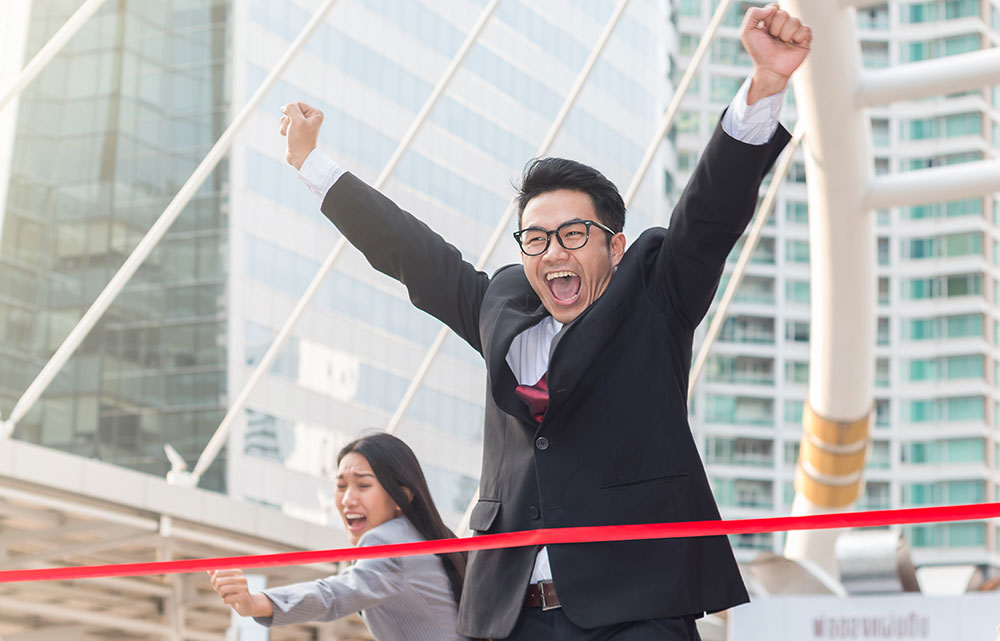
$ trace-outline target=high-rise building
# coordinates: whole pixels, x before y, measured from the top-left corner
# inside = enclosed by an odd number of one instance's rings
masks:
[[[0,410],[7,417],[13,405],[222,132],[230,110],[226,56],[231,26],[228,2],[167,2],[159,3],[107,3],[20,96],[12,129],[9,172],[3,176],[5,188],[0,254]],[[167,470],[162,444],[169,442],[185,456],[195,457],[224,413],[227,396],[227,299],[228,163],[223,161],[33,409],[17,426],[14,437],[160,475]],[[76,1],[38,0],[21,6],[23,60],[29,60],[80,5]],[[223,487],[222,464],[205,475],[206,487]]]
[[[161,447],[169,442],[192,464],[339,236],[319,211],[319,203],[284,161],[284,141],[278,134],[279,106],[300,99],[325,111],[320,147],[345,168],[374,182],[488,2],[484,0],[343,0],[338,2],[239,136],[228,155],[30,415],[20,422],[14,436],[158,474],[169,469]],[[319,0],[169,1],[154,3],[106,3],[20,99],[0,256],[0,351],[0,411],[4,416],[66,334],[320,5]],[[373,270],[355,250],[345,249],[274,366],[262,380],[205,484],[321,522],[327,519],[336,452],[352,435],[387,425],[441,324],[413,308],[401,286]],[[613,0],[502,1],[383,190],[477,262],[507,206],[522,168],[537,150],[615,7]],[[668,85],[663,52],[668,18],[660,2],[635,0],[625,13],[549,153],[576,158],[600,168],[623,189],[628,185],[662,113]],[[419,455],[440,508],[455,524],[475,491],[479,471],[484,377],[480,357],[454,336],[449,336],[397,431]],[[630,210],[627,234],[667,221],[669,203],[656,162]],[[62,0],[32,0],[26,19],[28,59],[78,4]],[[510,222],[485,271],[519,259]]]
[[[980,502],[997,498],[998,342],[998,205],[995,196],[876,211],[878,300],[874,417],[864,493],[857,507],[875,509]],[[795,161],[696,392],[692,420],[723,515],[733,517],[787,514],[792,503],[794,474],[809,372],[810,286],[807,203],[804,164]],[[873,173],[883,174],[994,157],[997,151],[998,90],[987,86],[981,90],[872,108]],[[1000,19],[997,2],[987,0],[882,3],[856,11],[863,65],[877,69],[995,46]],[[748,71],[748,61],[738,42],[739,9],[731,10],[678,120],[676,184],[681,184],[726,100]],[[997,535],[994,524],[975,522],[905,527],[917,564],[953,563],[998,566]],[[679,38],[674,60],[682,70],[717,4],[708,0],[683,0],[673,3]],[[743,559],[761,550],[782,551],[781,535],[742,535],[733,541]],[[782,119],[789,128],[795,123],[794,96],[789,92]]]

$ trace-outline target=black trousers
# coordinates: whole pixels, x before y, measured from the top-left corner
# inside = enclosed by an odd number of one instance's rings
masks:
[[[525,607],[522,611],[512,634],[504,639],[494,641],[701,641],[697,631],[694,617],[666,618],[625,623],[594,629],[585,629],[577,627],[566,618],[561,608],[547,611],[532,607]]]

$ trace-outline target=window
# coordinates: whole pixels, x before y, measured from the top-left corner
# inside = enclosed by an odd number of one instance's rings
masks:
[[[686,17],[700,17],[702,0],[680,0],[678,9],[679,15]]]
[[[746,316],[736,316],[727,318],[720,333],[719,340],[725,342],[747,343],[754,344],[773,344],[775,339],[774,318]]]
[[[739,438],[707,437],[706,442],[705,454],[707,463],[761,467],[769,467],[773,465],[773,441],[761,439]]]
[[[805,304],[809,304],[810,300],[810,283],[806,281],[791,280],[786,282],[786,301],[791,302]]]
[[[801,224],[808,224],[808,207],[807,203],[791,201],[786,204],[786,221]]]
[[[774,364],[773,359],[747,356],[711,356],[706,365],[706,374],[708,381],[739,384],[774,385]]]
[[[808,321],[786,321],[786,341],[800,343],[808,343],[810,339],[810,326]]]
[[[804,401],[800,400],[787,400],[784,402],[783,415],[783,422],[786,424],[801,424],[804,407]]]
[[[791,262],[798,263],[809,263],[810,255],[810,249],[808,241],[794,240],[786,240],[786,259]]]
[[[809,363],[800,361],[787,361],[785,364],[785,381],[795,383],[808,383],[809,377]]]
[[[916,441],[902,444],[901,457],[902,462],[915,465],[924,464],[952,464],[985,463],[985,441],[981,438],[959,438],[955,439],[945,439],[930,441]]]
[[[768,398],[722,396],[718,395],[707,395],[706,400],[706,406],[705,421],[711,423],[722,423],[763,426],[773,424],[773,400]]]
[[[683,111],[678,114],[676,128],[679,133],[686,133],[697,134],[700,129],[700,112]]]
[[[728,104],[738,92],[743,82],[743,77],[726,77],[712,76],[710,86],[710,100],[715,103]]]
[[[914,423],[983,421],[984,415],[984,398],[977,396],[940,399],[923,399],[910,401],[907,407],[908,411],[908,422]]]

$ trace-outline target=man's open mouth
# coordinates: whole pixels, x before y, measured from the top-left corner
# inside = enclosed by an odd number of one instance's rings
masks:
[[[546,274],[546,283],[553,297],[557,302],[566,304],[574,302],[579,294],[581,286],[581,278],[575,273],[568,271],[557,271]]]

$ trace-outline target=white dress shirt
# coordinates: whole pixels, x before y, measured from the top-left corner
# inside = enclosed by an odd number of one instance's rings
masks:
[[[743,143],[758,145],[766,143],[776,131],[785,93],[784,91],[761,99],[753,105],[746,104],[751,80],[747,77],[722,118],[722,128],[727,134]],[[519,385],[535,385],[547,370],[552,340],[563,326],[549,315],[537,324],[525,330],[515,337],[506,356],[506,360]],[[314,194],[322,200],[333,184],[346,172],[318,149],[314,149],[303,163],[298,176]],[[546,548],[542,547],[537,556],[530,580],[531,583],[551,579],[552,575]]]

